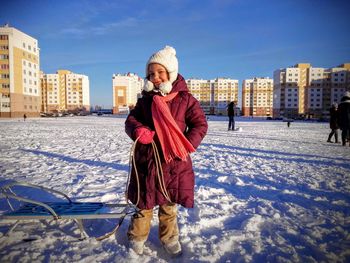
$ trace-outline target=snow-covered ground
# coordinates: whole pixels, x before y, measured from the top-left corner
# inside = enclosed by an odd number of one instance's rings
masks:
[[[45,221],[19,225],[9,237],[4,236],[10,225],[0,222],[0,262],[302,262],[350,262],[350,147],[325,142],[330,131],[327,123],[292,122],[290,129],[283,121],[238,120],[236,125],[243,129],[238,132],[227,131],[227,120],[223,118],[210,119],[208,133],[197,152],[192,155],[196,176],[195,209],[180,208],[178,216],[183,253],[181,257],[173,259],[167,256],[161,247],[158,238],[156,209],[154,213],[154,220],[145,255],[139,256],[128,250],[126,232],[131,217],[126,218],[118,234],[100,242],[92,238],[109,231],[115,226],[116,220],[84,221],[92,237],[81,241],[75,223],[71,221]],[[0,119],[0,185],[15,179],[54,188],[64,192],[78,201],[101,201],[111,203],[124,202],[124,192],[128,171],[129,153],[132,142],[124,132],[124,119],[107,117],[76,117],[29,119],[25,122],[18,119]],[[7,209],[4,199],[0,199],[0,211]]]

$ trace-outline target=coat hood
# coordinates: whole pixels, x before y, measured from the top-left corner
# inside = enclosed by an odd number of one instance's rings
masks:
[[[178,74],[178,76],[176,80],[174,81],[173,86],[173,87],[170,93],[178,92],[182,91],[183,92],[189,92],[189,89],[188,89],[185,79],[181,76],[183,75]]]

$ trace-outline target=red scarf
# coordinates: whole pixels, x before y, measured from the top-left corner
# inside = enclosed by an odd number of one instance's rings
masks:
[[[178,156],[181,160],[186,160],[188,154],[195,151],[195,150],[191,143],[187,139],[181,131],[171,114],[170,110],[166,102],[171,101],[179,93],[175,92],[163,97],[163,96],[154,95],[153,99],[152,108],[152,112],[153,120],[156,132],[160,142],[165,160],[168,163]]]

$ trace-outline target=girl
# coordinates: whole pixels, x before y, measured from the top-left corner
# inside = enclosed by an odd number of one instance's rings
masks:
[[[130,113],[125,123],[126,132],[132,140],[138,139],[134,155],[138,175],[138,179],[133,167],[128,190],[128,198],[141,210],[132,217],[128,232],[128,238],[130,242],[130,247],[138,254],[143,254],[144,244],[148,237],[150,230],[154,207],[159,205],[159,238],[165,249],[170,255],[177,255],[181,253],[181,246],[179,240],[179,233],[177,221],[177,203],[188,208],[193,208],[194,202],[194,175],[190,153],[195,151],[206,134],[208,127],[205,116],[197,100],[190,94],[184,79],[178,72],[178,62],[175,49],[167,45],[165,48],[157,52],[150,57],[146,65],[146,76],[144,90],[134,109]],[[154,141],[159,151],[163,176],[158,176],[157,167],[155,152],[151,141]]]

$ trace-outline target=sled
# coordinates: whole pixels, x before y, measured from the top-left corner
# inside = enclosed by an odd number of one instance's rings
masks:
[[[89,237],[83,226],[82,220],[87,219],[119,219],[119,223],[113,231],[95,239],[101,240],[110,236],[116,232],[126,215],[136,212],[134,207],[129,204],[108,204],[101,202],[74,202],[65,194],[54,189],[28,183],[20,182],[15,181],[7,184],[0,188],[0,194],[5,197],[11,210],[0,215],[0,221],[5,220],[14,223],[5,235],[9,236],[12,231],[22,222],[30,220],[38,221],[43,220],[54,220],[58,221],[63,220],[74,220],[79,228],[81,235],[81,240]],[[23,197],[21,197],[13,188],[17,186],[21,186],[26,188],[39,189],[46,193],[51,194],[64,200],[55,202],[43,202]],[[17,208],[14,208],[14,202],[18,201],[21,205]]]

